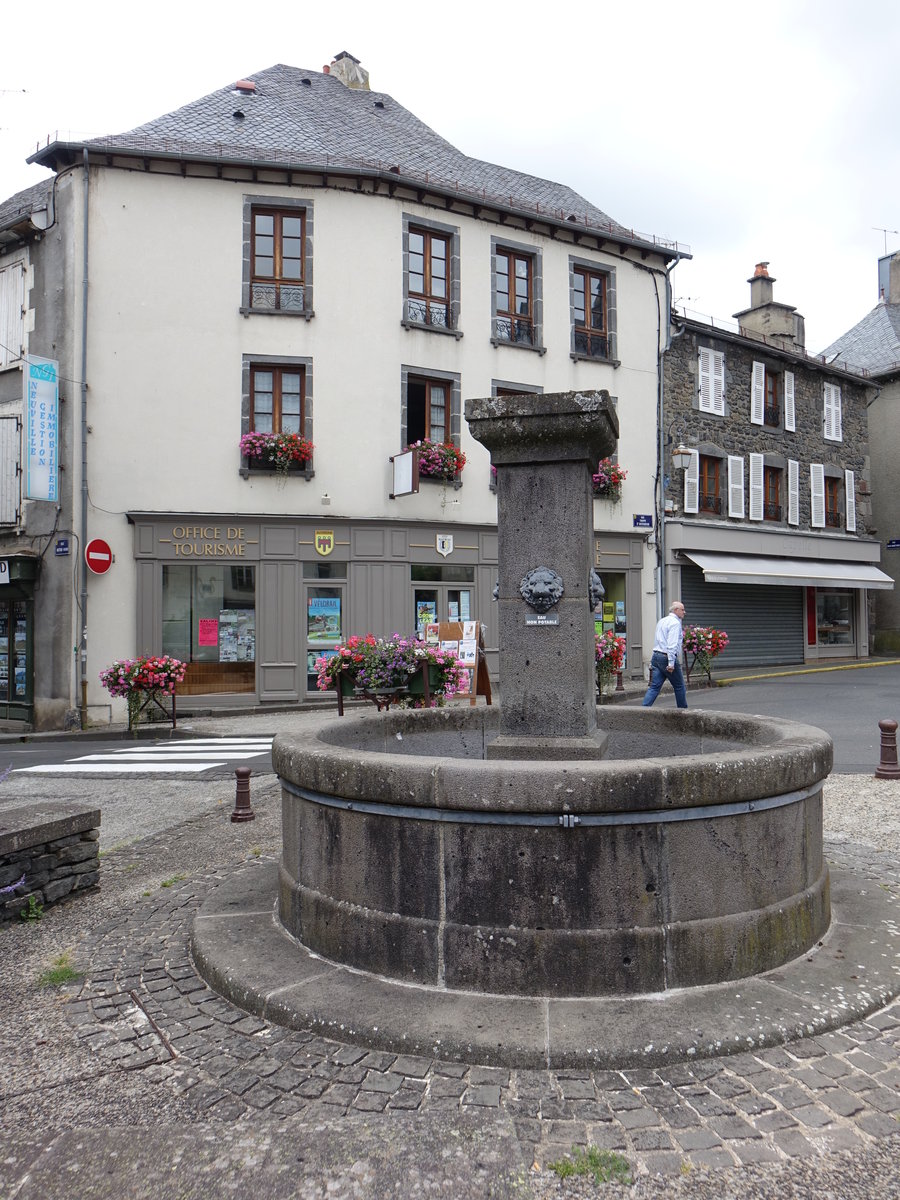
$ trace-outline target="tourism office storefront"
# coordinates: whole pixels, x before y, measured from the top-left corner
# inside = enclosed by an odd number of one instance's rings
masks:
[[[498,575],[496,527],[490,526],[441,525],[228,515],[187,515],[132,512],[136,597],[136,653],[166,653],[189,664],[179,695],[246,695],[267,703],[300,701],[316,693],[315,659],[351,634],[410,634],[435,621],[479,620],[484,627],[489,669],[496,676],[496,612],[492,595]],[[595,560],[602,573],[614,566],[632,613],[627,630],[638,664],[640,660],[641,551],[623,537],[621,547],[607,535],[597,541]]]

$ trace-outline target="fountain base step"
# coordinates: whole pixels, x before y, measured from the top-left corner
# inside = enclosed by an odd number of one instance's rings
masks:
[[[287,934],[275,916],[278,864],[258,861],[234,873],[209,894],[195,918],[191,947],[198,970],[214,989],[245,1010],[277,1024],[380,1050],[507,1067],[617,1069],[664,1064],[745,1051],[826,1032],[871,1014],[900,993],[900,926],[897,902],[866,878],[831,867],[832,924],[814,949],[768,973],[728,983],[638,995],[566,999],[455,992],[394,981],[336,964],[311,953]]]

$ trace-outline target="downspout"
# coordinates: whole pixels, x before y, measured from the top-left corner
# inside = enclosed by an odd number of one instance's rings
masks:
[[[667,437],[664,403],[664,356],[671,345],[673,338],[682,336],[685,331],[684,327],[673,335],[671,328],[671,286],[670,273],[681,260],[677,259],[665,270],[666,302],[665,339],[658,356],[658,414],[657,418],[658,440],[658,458],[657,473],[658,495],[657,548],[658,563],[657,620],[667,613],[666,595],[666,564],[665,461]]]
[[[88,567],[85,553],[88,535],[88,506],[89,500],[87,466],[87,380],[88,257],[89,207],[89,169],[88,152],[85,147],[83,154],[83,272],[82,299],[81,364],[81,593],[80,613],[81,621],[80,655],[81,728],[86,729],[88,720],[87,641]]]

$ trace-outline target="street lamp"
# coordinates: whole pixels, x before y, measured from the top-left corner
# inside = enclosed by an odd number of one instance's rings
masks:
[[[676,470],[686,470],[690,467],[692,453],[689,449],[685,447],[683,441],[680,441],[678,447],[673,451],[672,456],[673,464]]]

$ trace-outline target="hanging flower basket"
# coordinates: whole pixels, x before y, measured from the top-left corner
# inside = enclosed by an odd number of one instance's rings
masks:
[[[129,730],[141,721],[170,720],[174,728],[176,719],[175,700],[177,685],[184,680],[186,663],[168,656],[162,655],[115,661],[100,673],[100,681],[112,697],[126,697],[128,708],[128,724]]]
[[[597,472],[592,475],[593,496],[617,502],[621,499],[622,484],[627,476],[627,471],[608,457],[599,461]]]
[[[412,706],[422,702],[424,695],[424,683],[420,666],[427,664],[429,675],[429,690],[432,704],[439,703],[467,685],[466,669],[456,656],[435,646],[396,634],[386,639],[369,635],[349,637],[346,642],[337,644],[330,655],[322,655],[316,661],[317,689],[325,691],[339,687],[343,696],[362,693],[371,698],[388,695],[409,696]]]
[[[626,649],[626,639],[615,634],[614,630],[609,630],[595,637],[595,661],[598,693],[602,701],[604,695],[608,690],[614,676],[623,669]]]
[[[267,433],[249,432],[240,438],[240,453],[248,458],[274,467],[277,474],[286,475],[296,466],[304,466],[311,458],[314,447],[312,442],[295,433]]]
[[[466,465],[466,455],[451,442],[439,443],[426,439],[407,445],[406,449],[419,449],[419,477],[426,477],[450,479],[457,477]]]
[[[708,686],[712,685],[711,672],[713,659],[726,649],[729,643],[729,638],[727,632],[711,627],[683,626],[682,646],[685,660],[687,679],[690,683],[693,672],[697,669],[706,676]],[[692,657],[688,665],[688,655]]]

